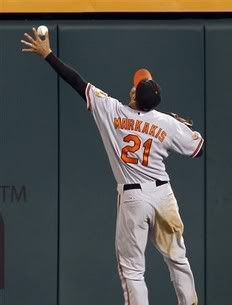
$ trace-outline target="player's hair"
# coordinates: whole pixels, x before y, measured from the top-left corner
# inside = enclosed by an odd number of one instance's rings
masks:
[[[136,94],[135,98],[139,109],[145,111],[149,111],[157,107],[161,101],[161,90],[159,85],[153,80],[141,80],[137,86],[136,89]]]

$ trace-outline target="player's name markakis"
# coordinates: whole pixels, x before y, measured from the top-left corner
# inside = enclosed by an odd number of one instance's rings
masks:
[[[166,132],[161,128],[158,126],[145,121],[118,117],[119,118],[114,118],[113,124],[114,124],[115,129],[122,129],[135,131],[147,134],[156,138],[162,143],[165,139],[167,135],[167,132]]]
[[[0,185],[0,204],[3,203],[15,203],[26,202],[27,200],[27,193],[26,186],[24,185],[20,186],[10,185]]]

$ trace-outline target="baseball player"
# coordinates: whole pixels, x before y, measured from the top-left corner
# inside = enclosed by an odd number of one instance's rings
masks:
[[[193,131],[184,123],[167,114],[159,112],[156,108],[161,101],[160,86],[150,77],[138,79],[136,85],[131,91],[129,105],[124,105],[93,85],[87,82],[74,70],[65,64],[55,56],[50,47],[48,34],[46,34],[45,40],[41,40],[34,27],[32,35],[25,33],[26,40],[22,40],[23,44],[27,46],[22,52],[33,52],[43,57],[54,69],[57,73],[77,91],[87,104],[87,108],[92,114],[100,133],[117,183],[118,197],[118,202],[116,232],[116,252],[118,264],[118,270],[122,285],[125,305],[149,305],[148,294],[144,278],[145,266],[145,258],[144,254],[148,237],[150,238],[167,263],[178,300],[178,305],[197,305],[198,301],[192,272],[187,258],[183,235],[183,224],[178,210],[178,206],[165,168],[164,161],[169,155],[170,150],[193,158],[201,155],[204,141],[199,133]]]

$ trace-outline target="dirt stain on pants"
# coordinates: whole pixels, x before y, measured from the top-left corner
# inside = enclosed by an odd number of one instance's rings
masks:
[[[163,254],[171,258],[176,256],[180,250],[178,246],[180,242],[184,230],[184,226],[178,211],[178,208],[174,201],[171,201],[165,209],[164,208],[154,210],[156,211],[154,231],[154,241],[157,246]]]
[[[165,257],[168,259],[169,265],[175,266],[170,274],[171,274],[171,278],[175,283],[174,287],[175,287],[177,293],[179,304],[186,304],[197,305],[198,303],[197,296],[195,291],[194,282],[190,268],[186,262],[186,251],[183,238],[184,226],[179,213],[179,209],[174,195],[170,195],[168,199],[160,205],[155,207],[155,215],[152,233],[151,237],[155,245],[163,255]],[[184,268],[181,274],[185,276],[180,275],[180,271],[179,267],[180,265]],[[186,288],[183,289],[182,281],[185,281]]]

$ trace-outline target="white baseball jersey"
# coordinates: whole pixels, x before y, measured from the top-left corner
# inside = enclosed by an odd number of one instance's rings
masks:
[[[183,155],[194,157],[199,153],[204,141],[199,133],[193,131],[184,124],[169,115],[153,110],[147,112],[136,110],[124,105],[117,100],[109,96],[89,83],[86,88],[86,92],[87,108],[91,111],[102,138],[115,178],[118,184],[141,183],[151,182],[157,179],[164,181],[169,181],[169,177],[165,169],[164,159],[168,157],[170,151],[174,151]]]

